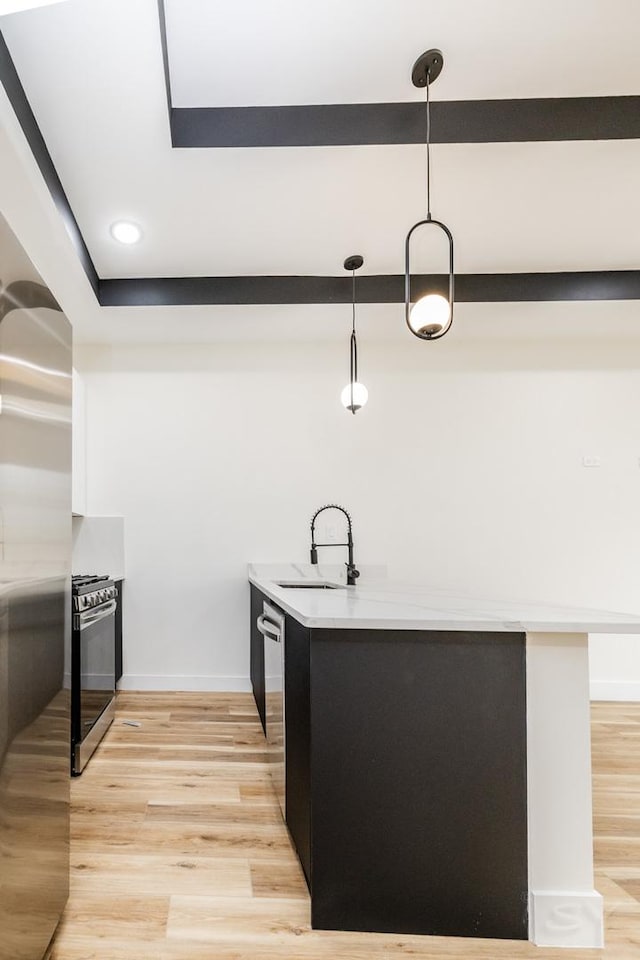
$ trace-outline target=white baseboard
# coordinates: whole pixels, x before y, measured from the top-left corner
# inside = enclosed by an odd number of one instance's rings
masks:
[[[187,691],[210,692],[251,692],[251,684],[248,677],[240,677],[169,675],[133,675],[125,674],[118,683],[118,689],[123,690],[158,691],[170,691],[183,692]]]
[[[588,948],[602,948],[604,941],[604,929],[603,898],[595,890],[590,892],[530,891],[530,940],[538,946]]]
[[[112,690],[113,678],[113,673],[109,674],[87,674],[83,675],[83,684],[91,689],[109,691],[110,687]]]
[[[613,701],[640,701],[640,681],[633,682],[617,681],[594,681],[590,683],[590,700]]]

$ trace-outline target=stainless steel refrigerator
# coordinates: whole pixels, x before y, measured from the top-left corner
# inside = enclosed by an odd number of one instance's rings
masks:
[[[71,434],[71,326],[5,220],[0,215],[0,960],[40,960],[46,951],[67,900],[69,876],[70,700]]]

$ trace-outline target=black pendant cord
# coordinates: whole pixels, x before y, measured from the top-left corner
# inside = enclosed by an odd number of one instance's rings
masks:
[[[430,117],[430,89],[429,70],[427,67],[426,98],[426,164],[427,168],[426,172],[427,188],[427,220],[431,220],[430,191],[431,168],[430,157],[431,120]]]

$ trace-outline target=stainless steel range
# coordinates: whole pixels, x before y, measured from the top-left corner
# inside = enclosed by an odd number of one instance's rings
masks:
[[[113,580],[106,576],[86,575],[72,577],[73,624],[72,632],[71,768],[73,776],[80,774],[112,722],[115,708],[115,616],[119,593]]]

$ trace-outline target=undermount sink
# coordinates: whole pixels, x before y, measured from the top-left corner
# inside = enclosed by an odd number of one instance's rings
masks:
[[[300,582],[302,581],[282,581],[276,582],[276,586],[283,588],[290,589],[341,589],[341,585],[324,582],[316,581]]]

